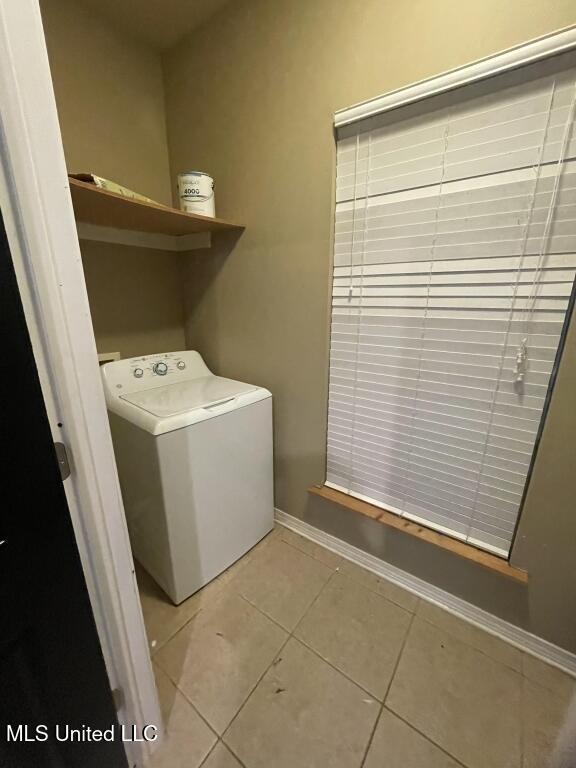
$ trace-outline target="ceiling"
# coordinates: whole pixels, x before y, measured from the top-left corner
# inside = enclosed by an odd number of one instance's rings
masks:
[[[164,50],[169,48],[221,8],[228,0],[84,0],[85,4],[131,35],[159,50]]]

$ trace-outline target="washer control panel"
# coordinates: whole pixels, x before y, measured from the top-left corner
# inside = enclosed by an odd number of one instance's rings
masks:
[[[198,352],[189,351],[163,353],[116,361],[104,365],[101,370],[108,391],[114,391],[119,396],[128,391],[137,391],[183,380],[193,379],[211,374]]]
[[[186,363],[179,353],[168,353],[160,355],[151,355],[139,358],[134,358],[129,361],[132,376],[137,379],[148,379],[158,377],[166,377],[170,378],[180,374],[180,372],[186,369]]]

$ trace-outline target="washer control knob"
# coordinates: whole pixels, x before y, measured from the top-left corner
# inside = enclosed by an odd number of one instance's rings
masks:
[[[181,370],[185,369],[186,365],[184,361],[180,360],[182,361],[178,361],[177,366],[177,368]]]
[[[158,362],[154,364],[153,369],[153,370],[155,374],[163,376],[167,374],[168,368],[167,364],[163,362]]]
[[[142,377],[144,373],[143,369],[139,368],[135,368],[137,369],[134,369],[133,374],[136,378],[140,378]]]

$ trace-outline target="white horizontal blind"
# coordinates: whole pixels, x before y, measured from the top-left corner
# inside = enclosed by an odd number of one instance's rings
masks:
[[[574,132],[575,58],[570,54],[456,92],[359,124],[338,139],[336,212],[329,399],[327,484],[502,555],[507,555],[511,544],[576,273],[576,137]],[[517,355],[526,339],[527,359],[523,381],[518,381]]]

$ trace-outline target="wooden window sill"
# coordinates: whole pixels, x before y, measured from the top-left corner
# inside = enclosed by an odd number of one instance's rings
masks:
[[[458,556],[471,561],[483,567],[520,583],[528,584],[528,572],[513,566],[507,561],[497,556],[479,549],[469,544],[428,528],[349,495],[326,486],[313,486],[307,490],[312,494],[368,517],[378,522],[448,551]]]

